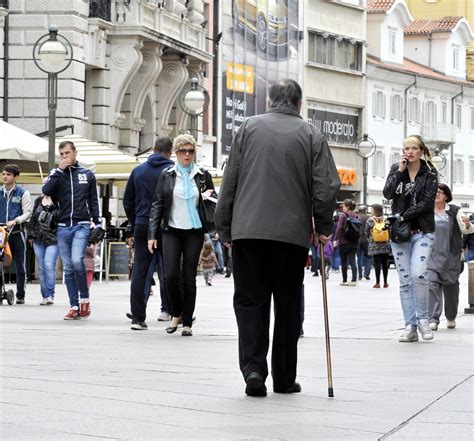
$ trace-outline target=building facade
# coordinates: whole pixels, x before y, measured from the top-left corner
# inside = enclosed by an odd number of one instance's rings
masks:
[[[362,200],[363,180],[362,159],[357,155],[356,146],[357,142],[366,131],[365,122],[365,67],[366,35],[366,0],[305,0],[303,13],[304,33],[304,66],[302,82],[305,97],[303,115],[320,129],[328,141],[338,169],[342,184],[338,199],[350,198],[357,201]]]
[[[0,0],[0,38],[4,44],[0,48],[2,75],[1,94],[3,119],[34,134],[47,131],[47,75],[36,67],[32,58],[33,46],[40,36],[46,33],[50,24],[59,26],[59,33],[68,39],[73,49],[73,59],[69,68],[58,76],[58,91],[57,126],[73,126],[74,132],[87,138],[119,147],[131,153],[141,152],[149,148],[157,134],[175,135],[190,130],[190,117],[179,104],[180,93],[188,86],[191,78],[196,77],[206,89],[212,90],[212,36],[212,0],[169,0],[165,1],[133,0],[77,0],[30,2],[19,0]],[[199,125],[212,135],[212,125],[206,114]],[[199,131],[199,144],[211,143],[215,140]]]
[[[474,212],[474,82],[467,80],[465,59],[460,56],[472,39],[472,32],[468,23],[463,17],[449,17],[435,21],[414,20],[403,0],[396,0],[392,2],[369,1],[367,75],[367,103],[368,131],[377,144],[376,152],[369,162],[368,203],[389,203],[383,199],[382,191],[389,167],[400,158],[403,139],[410,134],[420,134],[430,149],[442,180],[451,186],[456,203],[460,204],[465,212]]]
[[[406,0],[406,3],[414,19],[438,19],[450,16],[462,16],[467,20],[471,28],[474,29],[474,2],[470,0]],[[466,53],[467,79],[474,81],[474,40],[471,40],[468,45]]]

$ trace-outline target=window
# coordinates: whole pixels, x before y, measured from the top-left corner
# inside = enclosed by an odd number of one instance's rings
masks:
[[[446,102],[442,102],[441,105],[441,123],[446,124],[447,122],[447,104]]]
[[[460,104],[456,104],[455,107],[454,119],[454,124],[457,128],[461,130],[462,128],[462,107]]]
[[[471,123],[470,125],[471,131],[474,131],[474,107],[471,107]]]
[[[403,119],[403,100],[401,96],[402,95],[396,94],[391,96],[391,101],[390,116],[392,120],[402,121]]]
[[[309,47],[308,60],[316,63],[354,71],[362,71],[362,52],[363,47],[362,43],[354,40],[345,38],[339,35],[337,36],[326,33],[309,32],[309,40],[308,45]]]
[[[390,165],[392,165],[398,163],[400,159],[400,151],[392,151],[390,159]]]
[[[462,158],[457,158],[456,160],[455,158],[454,169],[454,182],[458,184],[463,184],[464,182],[464,162]]]
[[[415,123],[419,123],[420,121],[420,105],[419,101],[417,97],[413,97],[409,99],[408,114],[408,118],[409,122]]]
[[[385,156],[383,151],[379,150],[380,151],[376,151],[374,156],[373,157],[373,177],[377,177],[384,178],[385,176]]]
[[[460,48],[460,47],[456,45],[453,45],[453,55],[452,62],[453,60],[452,66],[453,70],[458,71],[459,69]]]
[[[397,33],[395,29],[389,29],[388,35],[389,39],[389,53],[391,56],[395,56],[396,54],[396,41]]]
[[[436,104],[432,101],[427,101],[424,106],[424,109],[423,122],[429,126],[432,127],[436,124]]]
[[[470,183],[471,185],[474,184],[474,159],[470,159]]]
[[[440,171],[438,168],[438,178],[439,182],[441,182],[445,183],[449,185],[450,184],[449,179],[450,165],[449,160],[446,160],[446,164]]]
[[[381,91],[374,91],[373,94],[373,116],[379,118],[385,118],[385,94]]]

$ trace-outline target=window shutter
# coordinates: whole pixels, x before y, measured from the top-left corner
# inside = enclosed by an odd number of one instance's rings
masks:
[[[395,97],[396,96],[392,95],[390,97],[390,117],[392,120],[395,119]]]
[[[382,114],[382,118],[385,118],[386,116],[386,98],[384,93],[382,93],[382,101],[383,105]]]
[[[372,116],[375,117],[376,117],[377,113],[377,93],[375,90],[373,93],[372,111]]]

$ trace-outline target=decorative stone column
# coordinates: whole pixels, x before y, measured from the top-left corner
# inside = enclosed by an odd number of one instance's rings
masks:
[[[162,68],[161,53],[161,49],[157,44],[145,45],[141,51],[142,59],[141,65],[129,84],[124,102],[127,106],[127,112],[124,123],[120,129],[120,145],[131,149],[134,153],[138,152],[140,132],[147,123],[154,126],[155,112],[152,107],[152,121],[146,121],[142,116],[142,112],[145,101],[148,95],[153,103],[155,100],[155,90],[154,86]]]
[[[109,65],[111,81],[110,80],[111,94],[111,114],[110,123],[112,131],[112,139],[115,144],[120,145],[120,140],[119,131],[123,126],[126,117],[123,113],[124,110],[128,113],[130,109],[128,102],[123,107],[125,95],[133,78],[140,68],[143,58],[141,50],[143,44],[140,37],[136,36],[132,37],[115,37],[110,40],[110,57]]]
[[[157,125],[156,130],[158,134],[169,135],[177,133],[175,129],[176,124],[175,111],[178,104],[177,100],[181,91],[188,80],[188,71],[185,66],[181,61],[178,55],[173,55],[162,58],[163,66],[162,70],[156,82],[158,107],[157,110]]]

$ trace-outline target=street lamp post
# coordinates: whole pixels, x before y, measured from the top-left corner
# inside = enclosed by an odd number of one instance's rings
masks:
[[[359,156],[363,158],[363,205],[367,207],[367,187],[368,165],[368,158],[374,155],[376,150],[376,146],[375,141],[366,134],[364,134],[362,138],[357,142],[356,147],[356,151]]]
[[[198,116],[202,114],[207,108],[209,104],[209,95],[206,89],[199,85],[199,80],[196,78],[192,78],[189,85],[181,92],[179,99],[180,106],[185,113],[191,116],[191,125],[190,130],[197,143],[198,131],[198,121],[197,123]]]
[[[48,158],[48,169],[51,170],[55,164],[55,147],[57,98],[57,75],[67,69],[72,62],[73,52],[70,42],[64,37],[58,34],[58,27],[54,25],[50,25],[48,29],[49,33],[42,36],[37,40],[33,48],[33,59],[37,67],[42,71],[48,74],[48,99],[49,121],[48,137],[49,141]]]

